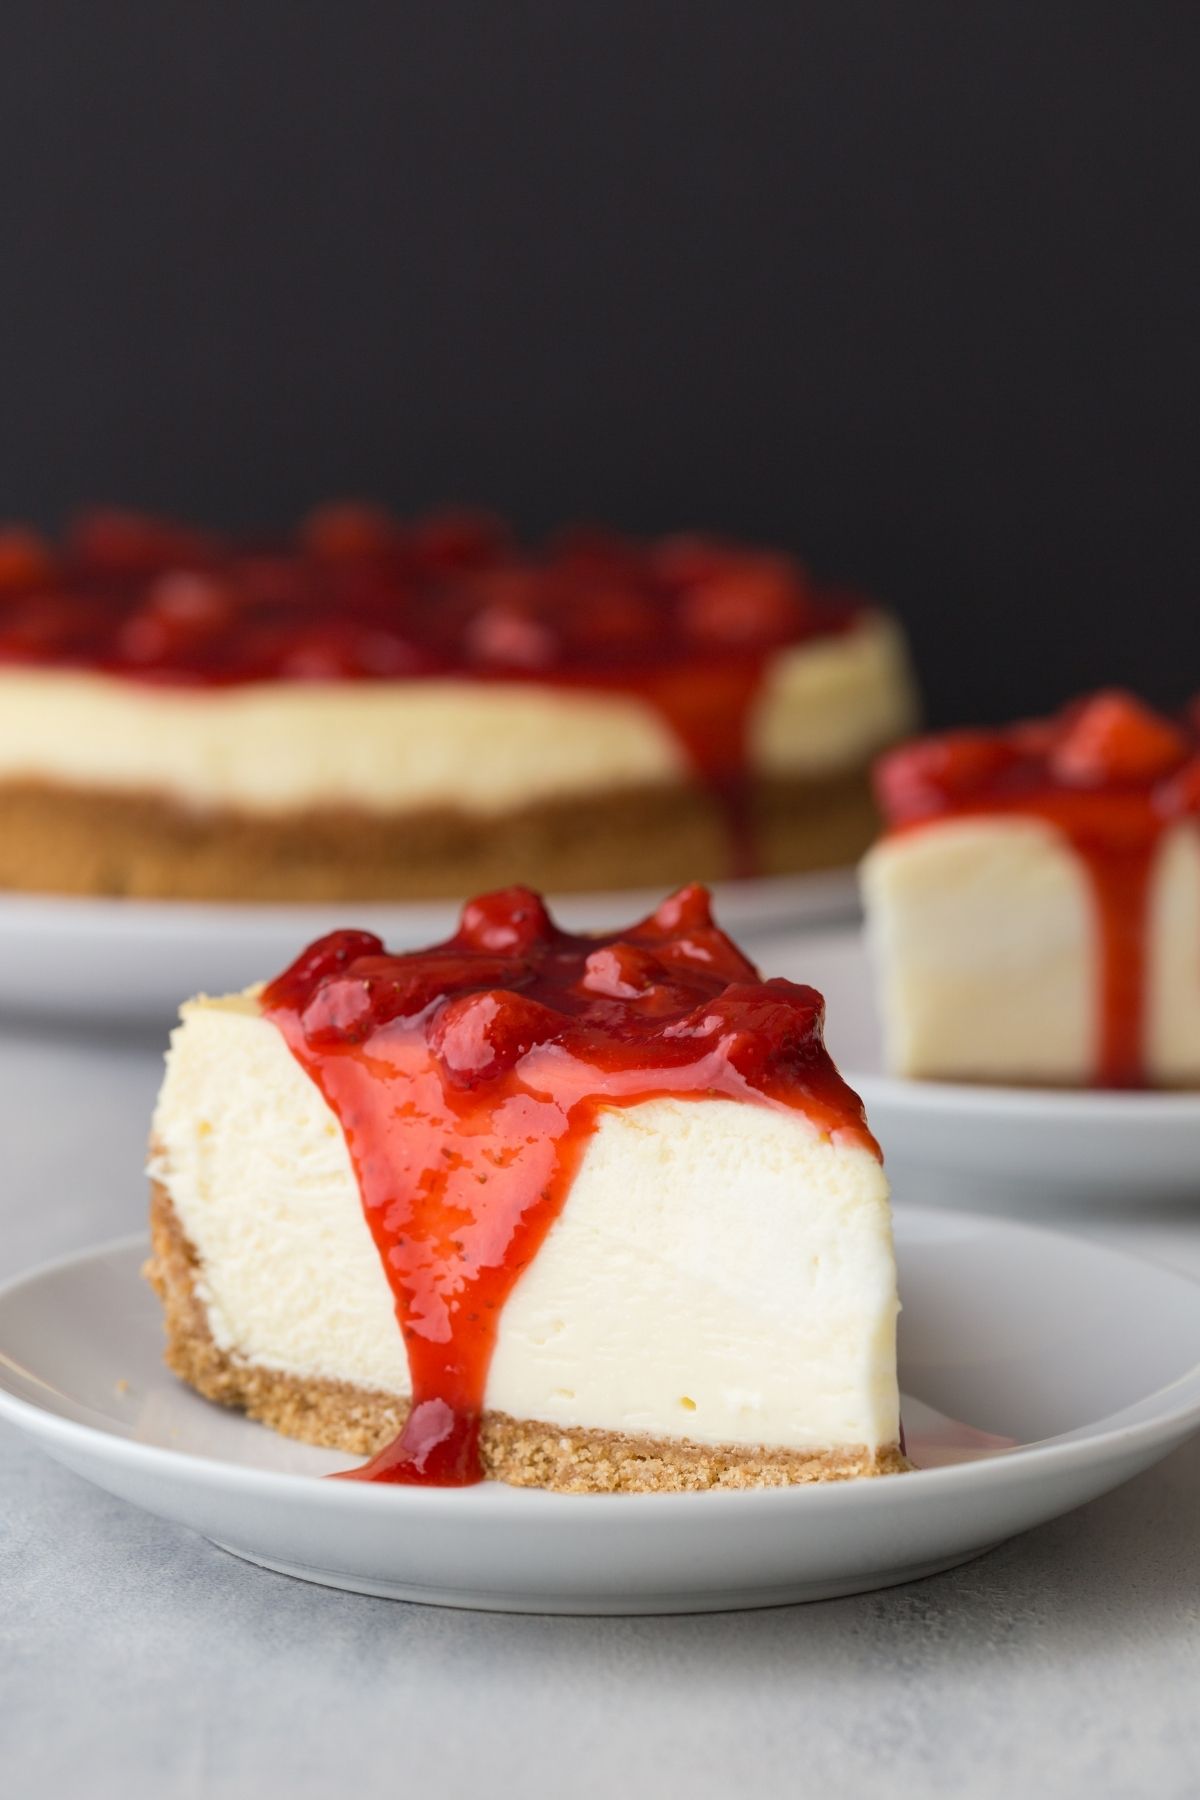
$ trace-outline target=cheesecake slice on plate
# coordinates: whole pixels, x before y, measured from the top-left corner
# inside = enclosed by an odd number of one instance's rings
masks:
[[[786,980],[765,980],[713,923],[703,889],[684,889],[627,932],[587,938],[561,932],[529,889],[507,889],[467,905],[456,937],[425,952],[390,956],[376,937],[348,929],[321,939],[266,988],[184,1006],[152,1127],[152,1281],[164,1303],[170,1366],[198,1390],[287,1434],[370,1458],[360,1478],[462,1485],[485,1476],[563,1491],[669,1491],[842,1479],[903,1469],[896,1374],[896,1284],[886,1179],[860,1105],[823,1049],[821,996]]]
[[[897,1074],[937,1079],[1109,1087],[1200,1087],[1200,742],[1190,727],[1157,714],[1126,693],[1109,691],[1072,706],[1057,717],[996,731],[960,731],[918,741],[882,758],[876,783],[889,830],[863,863],[864,902],[878,975],[887,1058]]]

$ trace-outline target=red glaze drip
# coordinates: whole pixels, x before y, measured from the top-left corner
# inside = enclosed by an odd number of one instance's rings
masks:
[[[414,1399],[403,1434],[355,1476],[387,1482],[462,1485],[482,1479],[477,1442],[486,1381],[503,1305],[562,1207],[601,1110],[664,1095],[729,1098],[802,1112],[821,1134],[876,1150],[857,1098],[839,1077],[822,1044],[823,1001],[814,990],[782,980],[765,982],[712,921],[706,892],[691,886],[625,933],[581,938],[558,930],[536,894],[517,887],[468,904],[456,937],[425,952],[390,956],[370,934],[344,930],[317,941],[264,992],[262,1005],[341,1122],[407,1349]]]
[[[735,870],[753,873],[753,835],[748,814],[748,727],[766,663],[781,647],[850,630],[865,612],[861,599],[817,587],[791,558],[699,537],[667,538],[644,547],[596,530],[567,532],[536,552],[521,552],[503,526],[486,516],[447,514],[404,525],[376,508],[342,505],[316,512],[287,545],[232,545],[186,528],[109,511],[80,519],[60,550],[20,527],[0,531],[0,664],[90,668],[148,682],[214,686],[265,680],[394,680],[446,674],[476,680],[538,682],[635,694],[659,711],[727,821]]]
[[[749,781],[750,725],[769,653],[743,651],[726,661],[692,660],[673,667],[654,668],[638,673],[630,672],[617,681],[605,676],[601,684],[637,694],[664,718],[723,819],[731,873],[735,877],[754,877],[759,866]],[[587,685],[600,685],[593,676]]]
[[[1193,733],[1154,713],[1128,694],[1109,690],[1070,707],[1053,720],[1024,723],[998,732],[955,732],[917,742],[885,755],[877,767],[881,808],[893,829],[913,829],[943,818],[1001,814],[1042,818],[1069,840],[1087,872],[1095,908],[1099,954],[1098,1036],[1094,1079],[1098,1085],[1117,1088],[1143,1085],[1148,906],[1152,874],[1161,835],[1172,822],[1200,812],[1200,748]]]

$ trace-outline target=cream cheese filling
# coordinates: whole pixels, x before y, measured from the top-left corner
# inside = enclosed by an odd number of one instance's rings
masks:
[[[709,1443],[802,1449],[892,1445],[898,1438],[895,1326],[897,1303],[886,1178],[869,1151],[828,1143],[801,1116],[734,1101],[661,1099],[603,1113],[560,1216],[504,1307],[485,1405],[522,1419]],[[159,1149],[151,1171],[165,1186],[201,1264],[200,1292],[218,1346],[255,1365],[402,1394],[409,1392],[407,1361],[391,1295],[368,1229],[342,1131],[319,1091],[250,998],[187,1005],[173,1041],[153,1128]]]
[[[347,804],[374,811],[453,809],[489,818],[531,804],[687,778],[687,755],[660,714],[636,695],[557,689],[548,684],[425,679],[401,682],[257,683],[210,689],[161,687],[83,670],[0,670],[0,780],[32,780],[102,791],[159,794],[193,808],[269,814]],[[869,613],[851,631],[786,650],[770,666],[750,729],[753,768],[765,775],[821,775],[860,765],[911,726],[916,708],[903,640],[893,620]]]
[[[1003,1081],[1084,1084],[1095,1078],[1101,974],[1096,911],[1086,867],[1067,839],[1049,823],[1033,817],[958,818],[899,833],[878,844],[863,862],[862,879],[870,942],[878,980],[888,1066],[902,1075]],[[1145,1065],[1150,1080],[1169,1086],[1200,1083],[1200,828],[1188,821],[1165,832],[1158,845],[1146,917]]]

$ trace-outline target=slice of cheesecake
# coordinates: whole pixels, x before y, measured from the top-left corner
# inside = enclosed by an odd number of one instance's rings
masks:
[[[896,1286],[886,1179],[858,1099],[841,1080],[823,1048],[821,996],[785,980],[765,981],[712,922],[703,889],[689,888],[623,935],[579,938],[557,930],[533,892],[511,889],[468,904],[457,936],[427,952],[392,956],[369,934],[344,930],[318,941],[265,990],[185,1005],[153,1123],[152,1280],[165,1305],[169,1365],[200,1391],[293,1436],[373,1457],[361,1477],[460,1484],[486,1476],[567,1491],[656,1491],[838,1479],[902,1469],[895,1356]]]
[[[83,517],[59,544],[0,525],[0,889],[162,898],[351,902],[451,897],[523,878],[559,892],[668,887],[684,879],[845,868],[867,847],[879,826],[868,774],[875,754],[912,730],[917,697],[898,621],[861,597],[818,583],[789,555],[687,535],[638,544],[607,533],[573,531],[525,548],[495,519],[455,513],[402,522],[371,507],[324,507],[278,543],[225,541],[173,524],[104,512]]]
[[[1053,718],[994,732],[956,732],[916,742],[882,759],[877,784],[889,830],[863,864],[863,897],[878,975],[888,1063],[898,1073],[914,1077],[1117,1087],[1200,1085],[1200,746],[1192,732],[1119,692],[1104,692]]]

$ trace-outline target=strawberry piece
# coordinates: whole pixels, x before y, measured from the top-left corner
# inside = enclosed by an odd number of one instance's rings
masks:
[[[1189,749],[1185,736],[1175,725],[1125,692],[1110,689],[1087,701],[1070,715],[1066,730],[1049,757],[1051,769],[1059,780],[1071,785],[1100,786],[1110,782],[1151,783],[1173,774],[1187,758]]]
[[[237,573],[239,588],[253,604],[281,611],[295,611],[312,598],[313,588],[312,572],[299,557],[291,555],[254,552],[238,558]]]
[[[229,632],[237,619],[237,599],[228,584],[213,576],[193,571],[174,571],[156,580],[142,608],[123,623],[117,638],[118,655],[131,662],[146,665],[185,661]]]
[[[517,955],[537,944],[553,945],[558,934],[540,895],[525,886],[514,886],[494,891],[469,902],[464,908],[455,942],[475,950]]]
[[[88,573],[107,578],[136,578],[175,568],[203,568],[212,565],[218,554],[218,545],[210,535],[170,522],[116,509],[98,509],[80,516],[71,527],[69,539],[73,555]]]
[[[593,656],[626,658],[650,647],[664,635],[668,625],[665,615],[649,596],[626,589],[594,586],[577,591],[561,609],[567,621],[568,640],[572,648]]]
[[[1193,817],[1200,814],[1200,756],[1193,756],[1155,797],[1156,806],[1161,816],[1168,818]]]
[[[359,677],[403,678],[428,665],[428,655],[401,633],[383,628],[336,620],[327,624],[310,626],[288,635],[281,645],[279,673],[287,679],[311,681],[337,681]]]
[[[548,546],[545,565],[551,580],[570,590],[593,585],[602,587],[643,586],[653,579],[652,562],[644,549],[634,542],[607,528],[588,525],[579,525],[559,530]]]
[[[300,537],[304,550],[317,558],[335,561],[377,557],[395,549],[402,539],[399,524],[386,509],[364,502],[334,502],[314,510],[301,527]]]
[[[638,936],[660,937],[668,939],[683,933],[714,929],[711,895],[706,886],[692,881],[664,899],[653,913],[635,929]]]
[[[357,672],[357,659],[354,653],[352,634],[343,627],[333,626],[315,627],[295,633],[280,662],[280,675],[293,680],[330,681],[352,678]]]
[[[681,594],[678,613],[684,630],[695,642],[711,648],[750,646],[778,641],[794,635],[804,621],[807,596],[796,566],[783,556],[746,554],[729,559],[726,565]]]
[[[649,561],[655,577],[674,593],[720,577],[725,571],[735,553],[731,546],[717,538],[696,533],[681,533],[661,539],[650,548]]]
[[[331,975],[321,981],[303,1007],[302,1022],[306,1038],[313,1046],[360,1042],[384,1026],[398,1020],[415,1019],[445,997],[465,988],[490,987],[510,976],[509,964],[500,958],[466,957],[448,952],[409,958],[389,956],[381,948],[378,954],[372,951],[351,961],[343,973]]]
[[[620,942],[595,949],[587,956],[580,986],[590,994],[621,1000],[636,1000],[650,995],[655,989],[661,990],[668,974],[662,962],[650,952],[627,942]]]
[[[43,587],[52,581],[56,568],[55,559],[48,545],[37,533],[20,526],[0,526],[0,595]]]
[[[90,596],[50,592],[15,599],[5,608],[0,636],[0,655],[11,660],[38,661],[83,653],[100,653],[106,648],[111,616],[104,602]]]
[[[655,912],[630,934],[639,942],[651,942],[666,979],[686,978],[700,966],[711,975],[727,982],[757,981],[757,969],[712,919],[711,896],[706,887],[692,882],[663,901]]]
[[[545,617],[545,583],[540,573],[531,569],[501,568],[481,572],[468,583],[469,603],[473,609],[462,631],[462,649],[471,660],[496,666],[537,668],[553,663],[558,655],[558,642],[552,626]]]
[[[505,987],[458,996],[448,1000],[439,1010],[429,1032],[429,1045],[445,1073],[457,1086],[470,1086],[508,1074],[525,1054],[536,1045],[553,1041],[562,1035],[567,1021],[562,1013]]]
[[[175,571],[160,577],[154,584],[147,598],[147,608],[157,616],[189,632],[207,635],[224,630],[234,622],[237,614],[236,596],[229,584],[211,575],[193,571]]]
[[[383,941],[374,934],[354,929],[342,929],[327,934],[311,943],[265,990],[263,997],[265,1004],[304,1005],[322,982],[342,973],[355,961],[362,957],[383,954]]]
[[[433,515],[410,529],[409,544],[415,556],[428,571],[449,573],[485,568],[495,563],[512,542],[504,522],[489,513],[465,509],[450,509]]]
[[[893,822],[939,810],[947,803],[964,802],[987,795],[1004,776],[1022,761],[1020,751],[1008,737],[981,731],[950,731],[939,737],[919,740],[884,755],[875,766],[875,784],[883,814]]]
[[[463,633],[463,648],[472,661],[497,667],[533,669],[548,667],[558,658],[558,639],[548,623],[519,610],[496,606],[487,608],[468,623]]]

